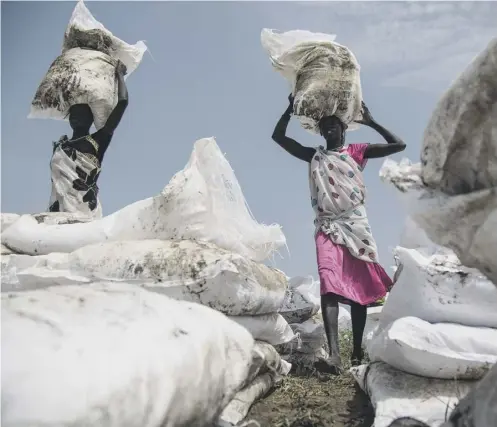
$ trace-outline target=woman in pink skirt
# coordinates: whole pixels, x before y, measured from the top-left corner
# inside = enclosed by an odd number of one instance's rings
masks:
[[[326,147],[311,148],[303,146],[285,135],[293,109],[293,97],[289,96],[290,104],[276,125],[272,138],[276,142],[289,153],[302,160],[309,163],[309,179],[312,205],[316,215],[315,223],[316,231],[315,237],[319,275],[321,286],[321,303],[323,319],[330,351],[329,359],[317,361],[316,367],[323,372],[337,374],[341,372],[341,361],[338,342],[338,324],[339,302],[351,305],[353,344],[352,365],[358,365],[363,361],[362,338],[366,321],[367,306],[384,297],[392,285],[392,281],[378,262],[378,256],[376,244],[371,233],[364,204],[366,192],[363,180],[362,172],[369,158],[381,158],[404,150],[406,146],[404,142],[377,123],[363,102],[363,118],[357,122],[373,128],[386,140],[387,144],[353,144],[345,145],[345,133],[347,126],[335,116],[322,117],[319,124],[320,131],[326,142]]]

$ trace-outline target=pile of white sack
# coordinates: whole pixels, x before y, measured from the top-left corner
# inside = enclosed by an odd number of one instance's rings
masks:
[[[291,91],[294,96],[294,113],[301,123],[302,127],[311,132],[319,134],[318,124],[321,118],[334,115],[338,117],[348,126],[348,130],[354,130],[360,126],[354,121],[362,117],[362,92],[360,78],[360,67],[353,53],[346,47],[335,42],[336,36],[320,33],[314,33],[302,30],[295,30],[282,33],[269,29],[263,29],[261,33],[261,42],[264,49],[268,54],[274,69],[280,73],[289,82]]]
[[[497,178],[497,38],[470,65],[439,102],[425,133],[421,164],[412,165],[407,159],[398,164],[390,160],[386,160],[379,175],[399,190],[407,204],[409,215],[401,245],[394,250],[399,268],[398,279],[384,307],[379,324],[367,346],[372,364],[351,369],[359,384],[369,395],[376,410],[375,427],[382,427],[401,417],[412,417],[431,426],[460,426],[485,427],[497,423],[495,410],[497,353],[497,263],[495,257],[497,250],[497,207],[495,195]]]
[[[95,221],[62,213],[24,215],[2,214],[2,251],[9,254],[2,256],[2,425],[83,425],[203,426],[218,422],[224,425],[236,424],[244,418],[253,402],[263,396],[292,366],[281,358],[273,346],[290,342],[295,336],[287,321],[278,313],[284,302],[288,286],[287,275],[262,263],[286,244],[280,226],[259,224],[251,215],[233,171],[213,138],[196,141],[188,166],[175,175],[160,195],[130,205],[111,215]]]
[[[64,36],[64,41],[61,55],[55,59],[39,86],[32,101],[29,118],[40,118],[65,119],[71,106],[77,104],[88,104],[92,110],[96,130],[102,128],[117,102],[117,85],[115,75],[115,71],[118,59],[127,67],[127,77],[139,66],[147,48],[144,42],[140,41],[133,45],[128,44],[115,36],[93,17],[82,0],[80,0],[74,10]]]
[[[294,339],[284,344],[277,346],[277,349],[284,359],[291,363],[296,372],[306,374],[314,370],[314,363],[320,358],[326,358],[329,352],[320,305],[320,285],[319,280],[315,281],[312,276],[303,277],[297,276],[288,280],[289,286],[285,300],[279,313],[286,319],[295,335]],[[379,321],[382,307],[368,308],[367,319],[364,334],[364,342],[368,343]],[[338,324],[340,333],[350,331],[352,327],[350,310],[348,306],[340,304]]]

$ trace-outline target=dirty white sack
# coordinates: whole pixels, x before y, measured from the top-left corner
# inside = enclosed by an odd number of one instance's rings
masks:
[[[460,324],[469,326],[497,328],[497,287],[478,271],[462,266],[454,254],[439,254],[427,256],[416,250],[398,247],[393,250],[403,267],[396,283],[392,289],[383,308],[379,327],[384,328],[397,319],[408,316],[416,317],[431,323],[447,322]]]
[[[272,345],[277,345],[289,342],[296,337],[287,321],[278,313],[271,314],[248,316],[227,316],[232,320],[244,327],[251,333],[254,339],[268,343]]]
[[[445,379],[465,379],[476,380],[482,378],[497,361],[497,329],[466,326],[452,323],[440,323],[432,324],[415,317],[405,317],[396,320],[383,330],[378,330],[368,344],[367,351],[371,362],[382,361],[404,372],[425,377]]]
[[[25,425],[36,426],[90,425],[100,427],[141,426],[145,427],[204,426],[214,422],[221,411],[243,385],[251,364],[254,341],[247,331],[221,314],[201,305],[179,302],[124,283],[101,283],[83,287],[71,286],[2,295],[2,426],[9,427]]]
[[[403,159],[399,164],[387,158],[380,171],[380,178],[394,185],[399,191],[406,205],[406,210],[418,225],[425,231],[428,238],[438,245],[451,249],[465,266],[479,269],[483,273],[493,282],[497,284],[497,266],[494,255],[497,251],[497,240],[494,233],[497,228],[497,196],[494,188],[489,188],[464,194],[450,196],[438,190],[428,188],[423,183],[421,177],[421,163],[413,164],[407,159]]]
[[[18,289],[30,289],[37,287],[104,281],[122,281],[136,284],[149,290],[163,294],[175,299],[199,303],[233,316],[275,313],[283,302],[287,285],[286,276],[280,271],[219,248],[212,244],[185,240],[181,241],[141,240],[103,243],[84,247],[69,254],[51,254],[41,257],[18,258],[27,264],[17,267],[16,273]],[[10,263],[16,264],[15,257]]]
[[[170,182],[158,196],[139,201],[101,219],[85,224],[79,224],[48,226],[38,223],[29,216],[23,216],[2,235],[4,243],[18,252],[31,255],[55,252],[71,252],[79,248],[95,243],[120,240],[171,239],[181,240],[188,239],[210,242],[220,247],[257,261],[265,260],[287,244],[280,226],[276,224],[268,226],[258,223],[250,212],[239,184],[231,167],[219,148],[214,138],[206,138],[196,141],[188,165],[173,177]]]
[[[421,155],[423,181],[426,185],[451,195],[458,195],[497,187],[497,38],[494,38],[478,56],[474,58],[471,62],[441,98],[432,114],[424,133]]]
[[[374,427],[387,427],[396,419],[402,417],[412,417],[433,427],[439,426],[443,423],[460,399],[464,397],[477,382],[473,381],[460,381],[424,378],[400,371],[384,363],[378,362],[351,368],[350,371],[359,385],[369,396],[375,411]]]
[[[2,213],[0,214],[1,222],[1,231],[2,233],[16,221],[20,218],[20,214],[10,213]]]
[[[314,281],[312,276],[303,277],[297,276],[289,279],[288,284],[289,286],[285,298],[285,300],[279,312],[289,323],[301,323],[307,320],[316,314],[320,308],[320,296],[319,281]]]
[[[247,415],[252,405],[267,394],[273,387],[276,383],[274,376],[270,373],[265,373],[258,376],[248,385],[237,393],[230,403],[226,406],[221,414],[219,422],[229,423],[226,425],[238,425]]]
[[[304,128],[314,133],[319,133],[318,122],[322,117],[335,115],[352,130],[360,126],[353,122],[361,117],[362,92],[360,78],[360,67],[353,53],[346,47],[334,42],[336,36],[297,30],[280,33],[270,29],[263,29],[261,33],[261,42],[263,47],[269,55],[273,66],[279,72],[289,81],[294,98],[294,113],[299,119]]]
[[[94,123],[97,130],[103,127],[112,110],[117,102],[117,82],[115,78],[115,67],[119,59],[127,66],[127,77],[138,67],[147,48],[144,42],[140,41],[133,46],[116,37],[94,18],[85,5],[83,1],[79,1],[75,8],[65,33],[62,54],[54,61],[38,88],[32,102],[29,118],[42,118],[65,119],[71,105],[82,103],[88,104],[92,110],[94,117]]]

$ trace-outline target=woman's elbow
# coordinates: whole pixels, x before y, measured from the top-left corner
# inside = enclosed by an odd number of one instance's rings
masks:
[[[400,142],[402,143],[399,143],[399,147],[398,152],[401,152],[405,150],[406,148],[406,144],[404,142]]]

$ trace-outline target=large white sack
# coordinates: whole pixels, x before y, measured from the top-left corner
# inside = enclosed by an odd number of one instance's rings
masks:
[[[431,427],[437,427],[441,425],[459,400],[465,396],[477,382],[473,381],[461,381],[434,379],[430,379],[412,375],[398,370],[384,363],[378,362],[351,368],[350,371],[363,391],[367,393],[375,410],[374,427],[388,427],[393,420],[402,417],[411,417],[426,423]]]
[[[322,117],[335,115],[348,125],[348,131],[359,127],[354,121],[361,117],[362,101],[362,92],[360,78],[360,67],[353,53],[347,48],[334,41],[336,36],[297,30],[280,33],[270,29],[263,29],[261,33],[261,42],[263,47],[269,54],[273,67],[283,75],[289,82],[294,96],[294,113],[299,119],[303,127],[312,132],[319,134],[318,122]]]
[[[1,229],[0,229],[2,233],[16,221],[18,220],[20,216],[19,214],[11,213],[2,213],[0,214],[1,222]]]
[[[77,249],[94,243],[123,240],[168,239],[189,239],[211,242],[222,248],[232,251],[260,262],[269,257],[285,245],[285,237],[279,225],[266,226],[257,222],[250,212],[239,184],[230,165],[217,145],[214,138],[206,138],[197,141],[187,166],[173,177],[160,195],[137,202],[99,220],[86,224],[47,226],[38,223],[29,216],[22,216],[3,236],[4,244],[19,252],[32,255],[56,252],[71,252]]]
[[[29,118],[42,118],[65,119],[70,106],[80,103],[89,104],[94,116],[94,122],[97,129],[103,127],[117,101],[117,83],[115,77],[115,68],[117,60],[121,60],[127,67],[127,77],[131,74],[139,65],[147,48],[143,41],[131,45],[117,38],[92,16],[83,1],[79,1],[74,10],[64,36],[64,42],[62,53],[53,63],[39,86],[32,102]]]
[[[399,190],[403,197],[409,214],[426,233],[430,240],[439,245],[444,246],[454,251],[463,264],[469,267],[477,268],[485,274],[492,282],[497,283],[497,265],[493,254],[497,253],[497,194],[493,188],[452,196],[427,187],[423,183],[421,177],[421,164],[411,164],[407,159],[403,159],[399,164],[387,158],[380,171],[380,176],[383,180],[391,183]]]
[[[247,331],[218,312],[199,305],[175,301],[124,283],[101,283],[83,287],[53,287],[43,290],[2,295],[2,425],[6,427],[19,426],[65,426],[84,425],[112,427],[129,426],[159,427],[168,426],[204,426],[215,421],[221,411],[244,383],[252,361],[253,339]]]
[[[278,313],[250,316],[227,316],[232,320],[244,327],[251,333],[254,339],[266,342],[272,345],[277,345],[289,342],[295,338],[295,335],[292,329],[286,320]]]
[[[238,425],[247,415],[252,405],[257,401],[265,396],[273,387],[277,383],[273,375],[268,372],[257,377],[247,386],[236,394],[232,401],[224,409],[219,420],[221,426],[225,423],[228,423],[223,425]]]
[[[423,183],[449,194],[456,195],[496,187],[497,183],[497,38],[494,38],[488,45],[467,67],[440,99],[425,130],[421,154]]]
[[[417,317],[431,323],[447,322],[458,323],[465,325],[497,328],[497,289],[489,280],[476,270],[462,266],[455,255],[442,254],[427,256],[416,250],[397,247],[394,251],[403,267],[396,283],[392,289],[383,308],[380,323],[381,328],[385,328],[389,324],[397,319],[408,316]]]
[[[122,281],[136,284],[149,290],[163,294],[175,299],[203,304],[229,315],[264,314],[276,312],[283,302],[287,285],[286,276],[280,271],[219,248],[212,244],[188,240],[178,241],[142,240],[104,243],[84,247],[70,254],[52,254],[30,260],[22,259],[25,264],[17,268],[16,275],[20,289],[79,283],[83,284],[94,281]]]
[[[367,350],[371,362],[382,361],[404,372],[425,377],[445,379],[469,379],[474,380],[482,378],[497,361],[497,329],[489,328],[479,328],[450,323],[441,323],[431,324],[416,317],[405,317],[395,321],[386,328],[378,331],[368,343]]]
[[[320,308],[320,296],[319,281],[314,281],[312,276],[303,277],[297,276],[288,280],[288,287],[284,303],[278,312],[290,323],[301,323],[307,320],[316,314]]]

